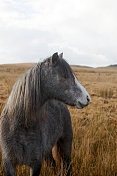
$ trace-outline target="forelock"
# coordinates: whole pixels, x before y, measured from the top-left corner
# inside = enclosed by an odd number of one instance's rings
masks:
[[[59,71],[67,78],[72,77],[73,76],[73,72],[70,66],[64,59],[60,59],[58,64],[59,68]]]
[[[56,66],[60,69],[58,69],[60,74],[61,74],[65,77],[68,78],[73,77],[73,72],[70,66],[65,59],[58,59],[58,62],[54,65],[53,66],[53,67],[57,67]],[[48,66],[52,66],[52,61],[52,57],[49,57],[45,59],[42,63],[42,65],[45,64],[43,65],[50,67]]]

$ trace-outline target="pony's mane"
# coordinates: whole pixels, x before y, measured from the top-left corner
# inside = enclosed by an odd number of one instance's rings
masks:
[[[37,113],[39,112],[40,100],[40,62],[33,67],[27,71],[24,75],[17,80],[13,87],[10,95],[3,111],[2,114],[7,116],[7,113],[10,119],[19,125],[25,124],[27,126],[35,120],[36,122]]]

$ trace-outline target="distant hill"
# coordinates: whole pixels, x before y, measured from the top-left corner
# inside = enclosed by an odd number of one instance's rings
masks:
[[[117,68],[117,64],[113,64],[115,65],[110,65],[106,67]]]
[[[98,67],[95,68],[101,69],[108,68],[106,69],[111,68],[109,69],[117,68],[117,64],[113,64],[111,65]]]
[[[22,68],[27,68],[27,69],[35,65],[37,63],[16,63],[14,64],[0,64],[0,69],[4,68],[8,68],[12,69],[13,68],[17,70],[19,66],[20,70]],[[95,67],[83,65],[71,65],[71,67],[86,68],[103,68],[101,69],[106,68],[117,68],[117,64],[112,64],[112,65],[97,67]]]

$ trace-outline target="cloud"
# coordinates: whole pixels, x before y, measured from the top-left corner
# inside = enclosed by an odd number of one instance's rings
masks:
[[[47,57],[53,53],[57,51],[59,52],[63,51],[66,59],[70,64],[98,66],[112,64],[116,63],[116,57],[117,53],[116,49],[117,43],[117,25],[116,21],[117,15],[116,7],[117,3],[116,0],[109,1],[103,0],[82,0],[84,1],[76,0],[61,0],[57,1],[51,0],[19,0],[0,0],[0,63],[23,62],[36,62],[41,59]]]

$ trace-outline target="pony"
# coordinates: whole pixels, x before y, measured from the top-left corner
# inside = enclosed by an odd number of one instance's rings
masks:
[[[75,106],[80,109],[88,105],[90,101],[90,96],[86,90],[78,81],[73,73],[72,69],[69,65],[63,58],[63,54],[54,53],[52,56],[46,59],[42,62],[37,64],[26,72],[23,76],[18,79],[14,85],[3,110],[1,114],[0,125],[0,143],[2,151],[2,158],[3,166],[6,176],[15,176],[15,171],[16,165],[26,165],[30,167],[30,176],[39,176],[41,168],[43,159],[49,157],[54,162],[52,155],[52,149],[55,144],[57,144],[59,148],[65,167],[66,165],[67,175],[68,176],[70,175],[71,165],[70,166],[71,158],[72,140],[73,136],[72,132],[71,119],[68,111],[66,107],[63,103],[73,106]]]

